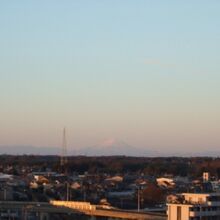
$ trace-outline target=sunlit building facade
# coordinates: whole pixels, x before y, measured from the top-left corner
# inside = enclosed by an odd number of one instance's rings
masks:
[[[184,193],[177,196],[172,196],[168,197],[167,204],[167,210],[168,220],[220,220],[220,193]]]

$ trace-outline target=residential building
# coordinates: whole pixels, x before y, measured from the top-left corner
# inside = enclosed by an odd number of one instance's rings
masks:
[[[173,196],[168,196],[167,201],[167,210],[168,220],[220,220],[220,193],[184,193],[179,195]]]

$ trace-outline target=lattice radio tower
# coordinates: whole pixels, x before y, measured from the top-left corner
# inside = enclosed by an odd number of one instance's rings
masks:
[[[66,135],[66,131],[65,126],[63,130],[62,143],[62,151],[60,161],[61,168],[62,167],[67,164],[67,148]]]

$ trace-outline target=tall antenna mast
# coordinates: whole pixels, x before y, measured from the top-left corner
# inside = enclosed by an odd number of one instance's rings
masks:
[[[62,145],[62,152],[61,156],[60,165],[63,166],[66,164],[67,164],[67,150],[66,135],[66,130],[65,126],[63,130]]]

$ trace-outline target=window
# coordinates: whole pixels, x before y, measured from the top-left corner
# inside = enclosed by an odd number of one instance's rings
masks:
[[[206,208],[204,207],[202,207],[202,211],[206,211]]]
[[[177,206],[177,220],[181,220],[181,206]]]

